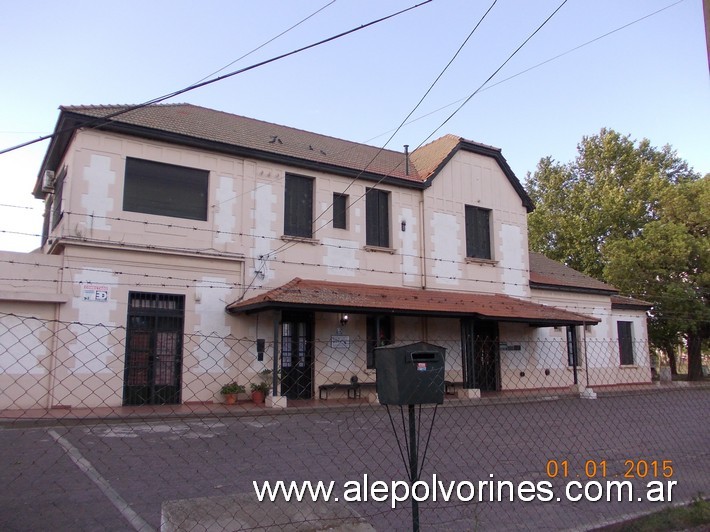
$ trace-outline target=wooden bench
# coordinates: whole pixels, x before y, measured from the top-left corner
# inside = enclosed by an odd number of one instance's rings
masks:
[[[361,397],[361,392],[363,388],[372,388],[376,386],[376,383],[372,382],[359,382],[356,376],[352,376],[349,383],[333,383],[323,384],[319,386],[319,399],[324,400],[323,396],[325,392],[325,400],[327,400],[329,392],[335,390],[339,390],[346,389],[348,399],[355,399]]]

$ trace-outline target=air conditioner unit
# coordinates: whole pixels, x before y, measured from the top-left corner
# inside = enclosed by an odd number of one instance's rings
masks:
[[[53,192],[55,183],[55,172],[50,170],[46,170],[43,175],[42,188],[42,192]]]

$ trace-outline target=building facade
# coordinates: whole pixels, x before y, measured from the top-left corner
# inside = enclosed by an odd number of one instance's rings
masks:
[[[0,366],[5,408],[141,405],[219,401],[219,386],[232,379],[247,385],[264,369],[273,369],[273,395],[293,400],[318,398],[324,386],[350,381],[373,382],[376,346],[423,341],[446,347],[446,376],[451,392],[470,397],[500,390],[600,386],[651,381],[644,303],[623,301],[614,289],[528,251],[527,216],[533,205],[499,150],[449,134],[410,153],[386,150],[185,104],[142,107],[64,107],[33,191],[46,205],[42,247],[31,254],[3,254],[4,277],[16,280],[4,290],[0,340],[7,348]]]

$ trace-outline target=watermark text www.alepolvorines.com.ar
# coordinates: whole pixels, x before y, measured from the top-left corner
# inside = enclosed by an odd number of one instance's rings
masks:
[[[652,480],[636,485],[629,480],[571,480],[556,488],[551,480],[513,482],[506,480],[496,480],[491,473],[488,480],[470,481],[445,481],[438,478],[436,474],[425,480],[421,479],[412,483],[402,480],[383,481],[379,480],[371,481],[368,475],[364,474],[361,480],[350,480],[343,483],[341,492],[336,493],[336,481],[274,481],[252,482],[258,502],[274,502],[280,499],[290,502],[311,501],[375,502],[388,503],[394,509],[399,504],[413,499],[419,502],[512,502],[516,501],[529,502],[536,501],[543,502],[578,501],[601,502],[672,502],[673,489],[678,483],[673,480]]]

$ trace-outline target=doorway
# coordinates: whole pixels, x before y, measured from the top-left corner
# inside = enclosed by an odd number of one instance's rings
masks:
[[[314,315],[310,313],[284,313],[282,317],[281,332],[281,344],[282,348],[280,365],[281,371],[281,395],[293,399],[309,399],[313,397],[313,376],[314,366],[313,362],[314,328]]]
[[[499,339],[498,322],[488,321],[471,318],[463,318],[461,322],[463,384],[464,388],[477,388],[483,391],[499,391]]]
[[[129,292],[123,396],[123,405],[142,405],[179,404],[181,400],[182,349],[183,343],[184,308],[184,295]]]

